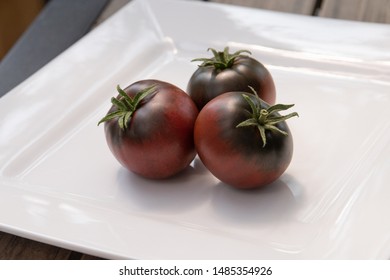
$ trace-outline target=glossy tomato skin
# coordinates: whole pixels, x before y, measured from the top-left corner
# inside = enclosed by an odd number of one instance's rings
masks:
[[[207,102],[221,94],[232,91],[252,92],[249,86],[253,88],[258,93],[259,97],[271,105],[275,103],[276,97],[276,88],[272,77],[269,71],[262,63],[251,57],[243,55],[239,55],[234,61],[232,67],[221,70],[217,69],[213,66],[199,66],[190,79],[187,86],[187,92],[191,97],[193,99],[199,110],[201,110]]]
[[[194,158],[196,154],[193,139],[193,130],[198,111],[195,105],[189,96],[183,91],[174,85],[158,80],[141,80],[123,89],[129,96],[134,97],[137,92],[153,85],[156,87],[156,92],[144,99],[138,109],[134,113],[126,129],[121,129],[116,119],[105,122],[105,133],[107,142],[111,151],[116,158],[124,167],[133,172],[147,178],[158,179],[166,178],[174,175],[186,168]],[[112,106],[109,112],[114,110],[116,106]]]
[[[278,128],[288,133],[288,136],[278,133],[270,131],[266,131],[267,142],[264,147],[257,127],[235,127],[240,123],[250,117],[250,107],[242,96],[242,92],[230,92],[221,95],[209,102],[202,110],[199,114],[195,124],[194,132],[195,144],[199,157],[212,174],[223,182],[238,188],[255,188],[263,186],[274,181],[282,175],[289,165],[291,161],[293,153],[293,142],[290,130],[285,122],[277,123]],[[269,107],[264,102],[263,107]],[[251,96],[254,101],[259,100]]]

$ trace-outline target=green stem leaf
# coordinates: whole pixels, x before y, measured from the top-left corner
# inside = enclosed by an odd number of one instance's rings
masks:
[[[141,103],[146,97],[156,93],[157,92],[155,84],[144,89],[139,92],[132,98],[126,94],[126,92],[120,88],[118,84],[117,89],[119,94],[119,98],[112,97],[111,102],[113,105],[114,111],[109,113],[98,122],[98,126],[99,125],[104,122],[111,121],[109,120],[117,119],[118,125],[122,130],[126,129],[134,113],[139,107]]]
[[[261,126],[257,126],[263,143],[263,146],[262,147],[264,148],[266,144],[266,138],[265,127]]]
[[[252,118],[250,119],[248,119],[238,124],[236,127],[254,126],[258,126],[258,123],[256,119]]]
[[[116,111],[109,113],[98,122],[98,126],[99,125],[104,122],[108,121],[112,119],[120,117],[120,116],[124,114],[120,111]]]
[[[253,94],[252,98],[247,94],[242,94],[242,96],[247,102],[251,109],[251,117],[239,123],[236,127],[238,128],[240,127],[255,126],[257,127],[261,138],[263,143],[263,147],[265,147],[267,142],[266,132],[267,130],[275,132],[287,136],[288,134],[287,132],[282,130],[276,126],[277,124],[285,121],[290,118],[299,115],[295,112],[282,116],[278,112],[289,109],[295,105],[276,104],[267,108],[262,108],[262,102],[254,90],[252,88]]]
[[[233,54],[229,53],[229,47],[225,47],[223,51],[218,51],[212,48],[207,49],[213,53],[213,57],[209,58],[198,58],[191,60],[192,62],[197,61],[199,61],[203,63],[198,67],[203,67],[212,66],[216,69],[223,70],[232,67],[234,63],[236,58],[243,55],[243,53],[246,53],[251,54],[251,52],[247,50],[241,50],[237,51]]]
[[[294,104],[288,104],[290,105],[282,104],[276,104],[274,105],[269,107],[268,110],[269,114],[271,114],[281,111],[287,110],[294,106]]]
[[[267,120],[267,124],[269,124],[273,125],[286,120],[292,117],[297,116],[297,117],[299,116],[298,113],[294,112],[292,113],[291,113],[287,115],[283,116],[269,117]]]

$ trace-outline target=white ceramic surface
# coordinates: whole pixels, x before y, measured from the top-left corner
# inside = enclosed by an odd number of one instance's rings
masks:
[[[0,230],[56,245],[108,258],[166,259],[385,259],[390,257],[390,147],[390,25],[373,24],[324,19],[206,3],[177,0],[151,1],[135,0],[0,100]],[[270,69],[277,86],[278,102],[295,104],[300,117],[288,121],[294,137],[295,151],[291,165],[279,180],[265,189],[254,191],[239,191],[222,184],[209,173],[198,159],[181,175],[165,181],[146,180],[129,173],[118,164],[107,147],[102,126],[97,127],[97,122],[107,111],[117,83],[123,86],[140,79],[155,78],[171,82],[185,89],[188,79],[197,66],[189,61],[193,58],[208,56],[207,47],[222,49],[226,44],[233,49],[246,48]]]

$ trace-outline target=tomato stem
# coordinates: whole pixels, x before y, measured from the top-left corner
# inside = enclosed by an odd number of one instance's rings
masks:
[[[144,89],[140,91],[132,98],[122,89],[117,84],[117,90],[120,96],[116,98],[114,97],[111,98],[111,102],[115,108],[114,110],[106,114],[106,116],[101,119],[98,123],[99,126],[102,123],[113,119],[117,119],[119,127],[123,130],[127,128],[130,120],[134,113],[139,107],[141,105],[141,101],[146,97],[152,94],[156,93],[156,87],[157,86],[153,85]]]
[[[275,125],[295,116],[300,116],[295,112],[291,113],[284,116],[282,116],[277,112],[289,109],[295,105],[293,104],[288,105],[282,104],[278,104],[271,106],[267,108],[262,108],[262,103],[261,99],[257,96],[256,92],[252,89],[255,100],[246,94],[242,94],[242,96],[247,102],[251,108],[251,118],[241,122],[235,127],[242,127],[255,126],[258,130],[263,143],[264,148],[267,142],[266,133],[267,130],[283,134],[283,135],[287,136],[289,134],[287,132],[280,129]]]
[[[234,63],[236,58],[242,55],[242,53],[246,53],[251,54],[251,52],[247,50],[240,50],[233,53],[229,53],[229,47],[225,47],[223,51],[217,51],[213,48],[209,48],[208,51],[210,51],[213,53],[213,57],[209,58],[198,58],[191,60],[192,62],[199,61],[203,63],[199,65],[199,67],[203,67],[212,66],[216,68],[214,69],[223,70],[232,67]]]
[[[265,109],[261,109],[260,112],[260,116],[258,118],[258,122],[263,125],[265,125],[267,120],[267,118],[269,114],[267,110]]]

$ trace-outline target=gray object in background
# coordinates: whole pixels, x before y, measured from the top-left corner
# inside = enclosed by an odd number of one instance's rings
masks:
[[[34,21],[5,56],[0,63],[0,97],[2,96],[27,78],[86,34],[91,28],[105,7],[109,0],[50,0],[42,10]]]

